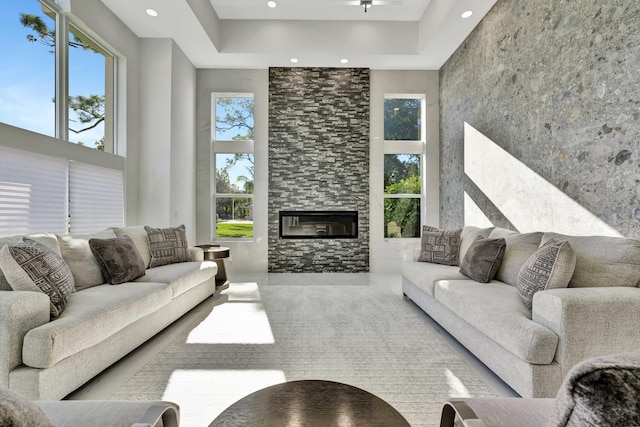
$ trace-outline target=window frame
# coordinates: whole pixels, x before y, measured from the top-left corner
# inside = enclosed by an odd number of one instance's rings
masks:
[[[70,14],[68,8],[63,8],[58,2],[51,0],[30,0],[50,10],[53,15],[53,30],[55,34],[53,79],[54,83],[54,110],[53,137],[77,145],[69,137],[69,43],[71,27],[89,40],[92,45],[96,46],[105,58],[105,78],[104,85],[105,107],[104,132],[104,151],[113,154],[117,154],[116,127],[117,113],[116,109],[117,101],[116,95],[117,91],[117,84],[116,79],[118,63],[118,56],[109,48],[105,47],[105,43],[101,42],[99,37],[88,29],[83,23]],[[32,132],[38,132],[28,128],[23,128],[11,123],[6,124]],[[91,146],[86,147],[100,151]],[[41,134],[47,136],[51,135]]]
[[[252,237],[248,238],[218,238],[216,235],[216,203],[218,198],[228,198],[235,199],[242,198],[251,199],[255,206],[255,184],[253,193],[218,193],[216,189],[217,154],[249,154],[254,156],[254,169],[255,167],[255,140],[217,140],[216,137],[216,98],[252,98],[254,101],[253,115],[255,124],[255,93],[251,92],[211,92],[211,99],[211,166],[210,183],[211,193],[210,238],[212,242],[255,242],[255,218],[253,224],[253,230]],[[255,180],[255,168],[254,170],[254,182]]]
[[[383,110],[384,108],[384,100],[389,99],[420,99],[420,140],[413,141],[399,140],[383,140],[383,156],[388,154],[393,155],[399,155],[406,154],[419,156],[420,178],[420,194],[408,194],[404,193],[394,194],[386,194],[384,186],[381,190],[383,202],[387,199],[399,199],[406,198],[419,199],[420,207],[419,211],[420,219],[420,231],[425,224],[426,200],[426,147],[427,141],[426,137],[427,133],[426,126],[426,94],[422,93],[384,93],[383,98]],[[393,241],[410,241],[420,240],[420,236],[416,237],[384,237],[384,242]],[[383,218],[383,226],[382,235],[387,226]],[[384,176],[384,161],[382,173]],[[384,121],[383,123],[383,136],[384,134]]]

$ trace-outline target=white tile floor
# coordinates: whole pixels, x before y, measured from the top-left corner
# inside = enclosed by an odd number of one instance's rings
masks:
[[[193,319],[199,317],[206,311],[210,311],[211,301],[205,301],[143,345],[79,389],[69,395],[66,399],[77,400],[95,400],[108,399],[130,378],[158,353],[168,345],[172,336],[185,328],[192,323]],[[309,283],[316,286],[333,284],[338,278],[343,286],[368,286],[369,282],[390,287],[398,298],[402,298],[401,285],[401,279],[399,274],[334,274],[273,274],[265,274],[247,275],[243,277],[231,277],[231,285],[248,281],[257,282],[262,286],[268,286],[270,281],[276,282],[280,285],[305,283]],[[518,396],[517,394],[505,384],[486,367],[436,323],[432,320],[410,301],[406,300],[408,308],[424,315],[425,322],[451,349],[460,358],[498,395],[506,397]],[[224,295],[215,293],[213,304],[224,302]]]

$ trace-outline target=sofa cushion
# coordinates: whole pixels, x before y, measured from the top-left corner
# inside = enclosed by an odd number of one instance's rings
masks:
[[[500,267],[495,277],[495,279],[516,287],[517,282],[517,278],[521,268],[530,256],[538,249],[541,239],[543,233],[539,232],[529,233],[521,233],[501,228],[495,227],[489,235],[489,238],[504,238],[506,242],[505,253]]]
[[[7,244],[9,245],[13,245],[21,241],[24,236],[41,243],[46,246],[57,254],[61,255],[60,249],[55,234],[46,233],[45,233],[26,236],[24,235],[17,235],[0,238],[0,248]],[[10,291],[12,290],[1,270],[0,271],[0,291]]]
[[[33,402],[5,388],[0,386],[0,426],[13,427],[54,427],[53,423],[46,415],[42,409]]]
[[[0,250],[0,267],[12,289],[18,291],[32,291],[45,293],[50,298],[50,314],[52,318],[58,317],[65,309],[68,297],[74,290],[74,280],[69,268],[60,255],[42,244],[25,237],[24,240],[14,245],[5,245]]]
[[[90,250],[88,240],[92,238],[103,239],[116,237],[111,229],[96,233],[83,235],[57,236],[58,241],[63,258],[68,265],[74,277],[76,288],[78,291],[105,283],[100,266]]]
[[[89,239],[90,248],[100,266],[105,282],[115,285],[131,281],[144,275],[146,267],[143,259],[130,236],[123,236],[110,239]]]
[[[549,420],[548,426],[567,427],[598,426],[640,426],[640,353],[611,355],[592,358],[575,365],[568,374],[556,397],[554,408]]]
[[[111,227],[117,237],[128,236],[132,238],[135,245],[143,259],[145,264],[145,268],[149,268],[151,257],[149,246],[149,241],[147,233],[144,226],[130,226],[126,227]]]
[[[491,232],[495,227],[485,228],[480,228],[472,226],[467,226],[462,229],[461,235],[460,250],[459,258],[462,260],[466,254],[469,247],[478,236],[485,238],[487,238]]]
[[[434,287],[436,282],[440,280],[469,280],[469,278],[460,272],[459,267],[419,262],[403,262],[401,265],[401,274],[412,283],[432,297],[434,296]]]
[[[566,288],[575,270],[576,259],[574,251],[569,243],[552,239],[542,245],[525,263],[521,269],[518,277],[517,288],[520,295],[527,306],[531,309],[534,294],[539,291],[549,289],[562,288]]]
[[[190,260],[189,249],[186,237],[186,229],[184,225],[172,228],[154,228],[145,226],[149,241],[149,247],[151,255],[150,268],[156,267],[169,264],[176,263],[186,262]]]
[[[137,320],[151,313],[159,310],[171,300],[171,287],[165,283],[140,283],[130,282],[118,286],[100,285],[71,294],[65,311],[54,321],[30,330],[24,338],[23,353],[23,362],[28,366],[36,368],[46,368],[73,354],[97,344]]]
[[[459,265],[460,237],[462,229],[450,230],[440,230],[424,225],[421,240],[421,253],[418,259],[419,262],[424,262],[458,266]]]
[[[576,258],[575,270],[568,287],[594,287],[627,286],[632,287],[640,285],[640,240],[614,237],[594,236],[570,236],[554,233],[544,233],[543,242],[553,239],[569,242],[575,252]]]
[[[484,284],[469,280],[442,280],[435,283],[435,298],[442,304],[463,320],[519,358],[526,362],[534,364],[547,364],[552,363],[558,342],[558,336],[549,329],[531,320],[531,312],[522,302],[515,287],[496,281]],[[481,340],[487,338],[477,337]]]
[[[145,275],[135,280],[137,282],[151,282],[168,283],[172,291],[172,299],[207,280],[213,278],[217,272],[217,266],[215,262],[211,261],[204,262],[188,262],[166,265],[149,269],[147,270]]]
[[[472,279],[482,283],[489,283],[494,277],[501,264],[504,255],[506,243],[503,238],[495,239],[484,238],[480,236],[476,236],[475,240],[469,248],[461,262],[460,268],[460,272]]]

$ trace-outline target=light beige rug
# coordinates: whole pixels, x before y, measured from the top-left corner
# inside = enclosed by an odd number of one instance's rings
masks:
[[[453,397],[490,397],[495,395],[461,359],[451,352],[426,322],[425,316],[400,296],[399,290],[384,284],[370,283],[368,275],[288,275],[270,274],[264,283],[234,283],[213,301],[205,302],[206,308],[183,332],[176,334],[172,342],[123,385],[111,398],[128,400],[163,399],[177,402],[181,408],[182,425],[188,427],[206,426],[227,407],[247,394],[280,382],[303,379],[324,379],[350,384],[368,391],[389,402],[414,426],[437,426],[442,402]]]

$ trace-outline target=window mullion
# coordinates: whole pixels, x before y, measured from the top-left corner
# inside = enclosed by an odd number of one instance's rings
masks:
[[[56,36],[55,40],[56,85],[56,98],[55,102],[56,120],[56,137],[65,141],[69,141],[68,128],[68,43],[69,37],[67,27],[67,20],[65,15],[57,12],[55,23],[56,27],[55,32]]]

